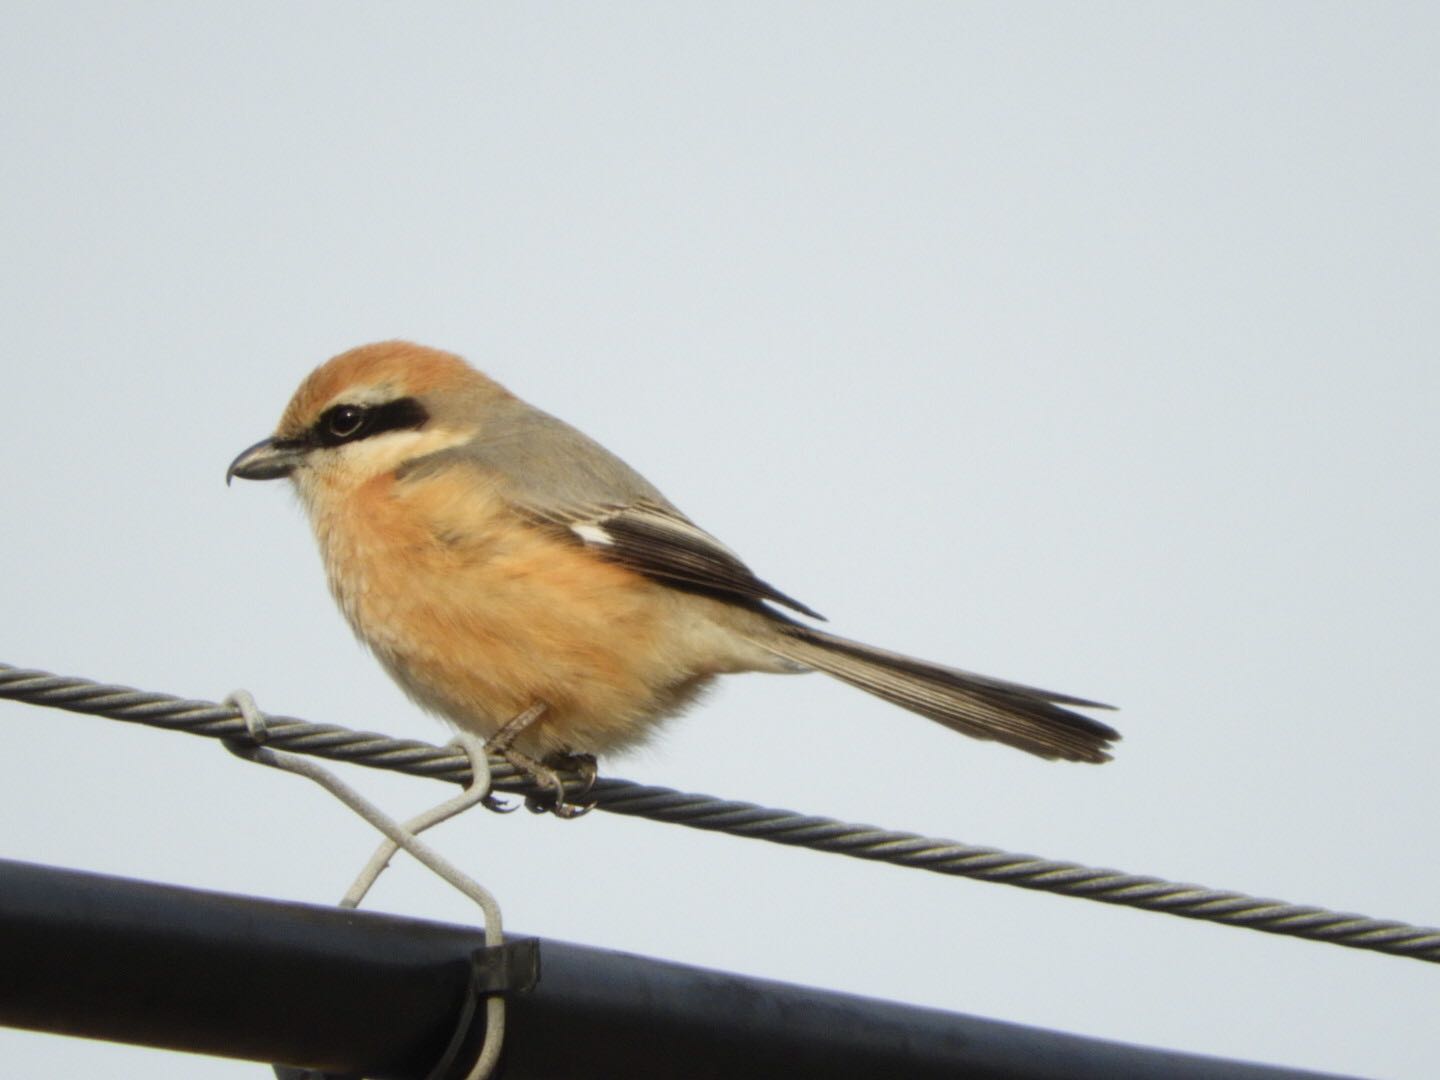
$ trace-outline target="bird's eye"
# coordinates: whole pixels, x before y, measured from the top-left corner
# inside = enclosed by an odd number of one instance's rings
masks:
[[[368,411],[362,407],[354,405],[337,405],[326,412],[323,419],[325,432],[334,439],[343,440],[355,436],[364,426]]]

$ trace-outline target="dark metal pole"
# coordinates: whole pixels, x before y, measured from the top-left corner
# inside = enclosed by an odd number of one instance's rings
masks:
[[[0,1024],[392,1080],[421,1079],[440,1060],[462,1014],[475,955],[485,950],[481,930],[386,915],[233,896],[0,860]],[[512,1080],[682,1077],[687,1080],[928,1077],[1201,1080],[1298,1080],[1321,1075],[1130,1046],[678,965],[592,948],[542,940],[540,980],[528,991],[512,992],[500,1076]],[[466,1042],[476,1047],[483,1032],[474,1031]],[[458,1076],[472,1059],[461,1055]]]

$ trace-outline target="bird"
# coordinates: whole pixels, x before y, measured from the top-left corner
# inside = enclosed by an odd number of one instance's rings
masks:
[[[736,554],[690,520],[639,473],[579,430],[525,402],[454,353],[393,339],[354,348],[325,361],[301,382],[271,435],[244,450],[229,465],[225,481],[290,479],[313,527],[331,592],[354,632],[413,701],[496,750],[566,803],[556,767],[593,765],[596,757],[638,745],[723,674],[821,672],[965,735],[998,742],[1043,758],[1093,763],[1107,762],[1118,731],[1076,709],[1109,709],[1105,704],[973,673],[860,643],[818,628],[819,613],[756,576]]]

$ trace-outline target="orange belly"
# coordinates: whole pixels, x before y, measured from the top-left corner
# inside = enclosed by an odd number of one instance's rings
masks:
[[[413,485],[386,475],[349,492],[308,500],[332,590],[353,628],[412,698],[464,729],[486,737],[529,706],[543,702],[547,711],[518,741],[517,748],[538,755],[560,750],[595,753],[633,743],[647,735],[654,721],[685,706],[715,673],[688,654],[684,611],[672,591],[602,559],[579,544],[516,516],[495,494],[473,484],[434,477]]]

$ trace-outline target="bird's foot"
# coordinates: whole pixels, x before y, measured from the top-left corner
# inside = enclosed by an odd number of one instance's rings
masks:
[[[525,796],[524,805],[533,813],[552,813],[561,819],[571,819],[582,816],[593,808],[593,804],[581,805],[568,801],[564,782],[554,768],[511,748],[499,751],[510,764],[540,787],[540,791]],[[590,789],[588,781],[580,794]]]
[[[527,709],[503,725],[486,743],[486,752],[501,756],[517,771],[540,787],[541,791],[524,796],[525,807],[535,813],[552,813],[561,819],[571,819],[587,814],[594,804],[580,805],[568,801],[565,785],[551,763],[563,768],[575,768],[581,772],[584,783],[579,794],[584,795],[594,783],[595,765],[593,755],[561,755],[558,761],[554,756],[543,763],[512,747],[516,739],[542,715],[546,707],[542,702]],[[507,812],[514,807],[506,806],[503,812]]]
[[[559,751],[546,756],[544,764],[556,770],[578,773],[582,785],[575,795],[582,797],[590,793],[598,777],[597,759],[594,754],[568,751]]]
[[[552,812],[559,817],[567,819],[582,816],[590,811],[596,804],[567,801],[567,797],[571,799],[581,799],[592,790],[598,775],[596,757],[591,754],[567,752],[554,752],[530,769],[531,775],[553,789],[555,794],[533,795],[526,798],[525,806],[534,813]],[[577,791],[566,792],[563,780],[558,775],[559,771],[579,773],[581,785]]]

